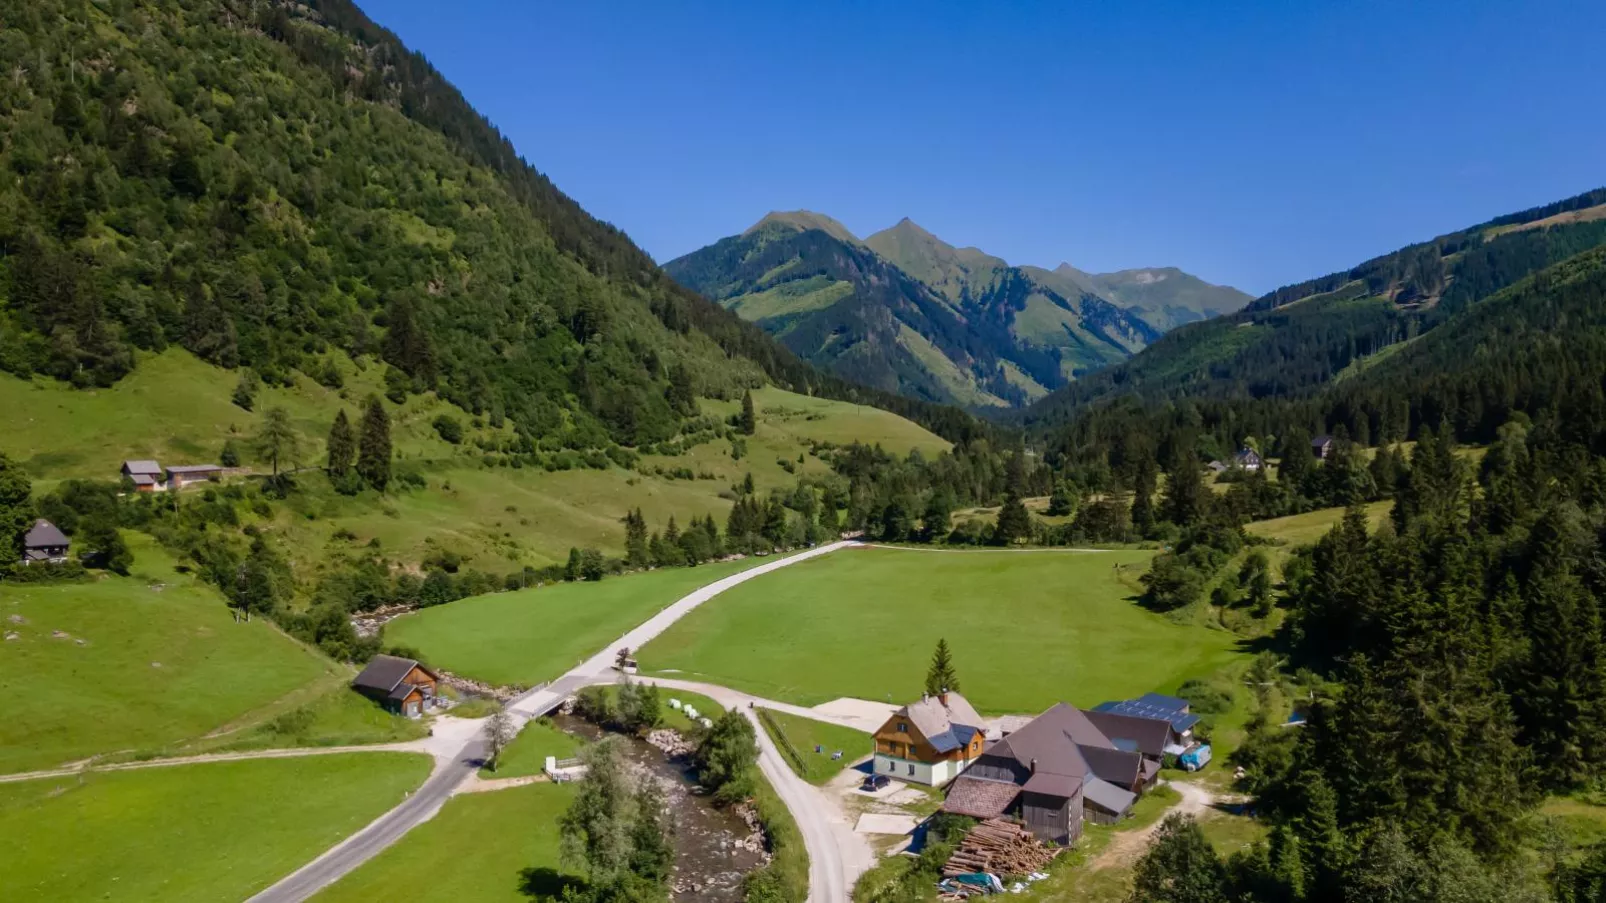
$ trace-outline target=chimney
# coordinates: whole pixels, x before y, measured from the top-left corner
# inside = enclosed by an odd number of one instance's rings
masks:
[[[939,699],[942,705],[946,708],[948,704],[948,690],[945,686],[939,695]]]
[[[1037,767],[1037,759],[1034,758],[1030,760],[1029,766],[1031,774],[1035,774]]]

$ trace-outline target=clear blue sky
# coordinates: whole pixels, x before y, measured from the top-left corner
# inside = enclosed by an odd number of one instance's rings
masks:
[[[1092,271],[1171,264],[1254,293],[1340,269],[1404,244],[1606,184],[1605,2],[1326,2],[1208,3],[834,2],[665,3],[366,0],[365,10],[431,59],[529,160],[595,215],[619,225],[660,262],[742,230],[770,209],[808,208],[835,216],[862,237],[908,216],[955,245],[975,245],[1014,262],[1052,266],[1063,260]]]

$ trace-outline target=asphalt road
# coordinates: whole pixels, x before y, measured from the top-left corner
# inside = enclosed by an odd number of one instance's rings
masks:
[[[409,830],[434,816],[458,787],[478,770],[485,756],[483,742],[476,737],[447,761],[438,761],[434,772],[421,788],[396,807],[300,869],[249,899],[248,903],[300,903],[352,871],[403,837]],[[526,720],[546,713],[579,688],[609,676],[618,647],[637,649],[708,599],[749,579],[856,543],[838,542],[769,562],[716,581],[683,597],[547,686],[533,689],[509,702],[507,710]],[[811,858],[811,903],[839,903],[848,899],[840,866],[828,867],[836,877],[824,874],[816,881],[814,861],[817,856],[827,863],[840,860],[831,837],[804,829],[805,844]],[[794,777],[773,746],[764,751],[765,734],[761,731],[761,768],[774,784],[789,777],[808,791],[818,791]],[[802,808],[809,808],[795,786],[791,792]],[[831,895],[820,896],[814,888],[826,885]],[[781,792],[782,800],[794,808],[786,792]],[[794,814],[802,827],[806,817]]]

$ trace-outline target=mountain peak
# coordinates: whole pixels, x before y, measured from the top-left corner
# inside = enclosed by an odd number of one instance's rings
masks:
[[[800,231],[815,230],[822,231],[841,241],[856,245],[861,244],[860,240],[840,222],[826,215],[806,210],[771,211],[741,234],[746,235],[751,234],[767,226],[772,226]]]

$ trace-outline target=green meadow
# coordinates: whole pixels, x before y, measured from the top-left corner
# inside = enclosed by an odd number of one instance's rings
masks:
[[[900,703],[919,696],[928,662],[939,637],[949,642],[965,695],[984,712],[1037,712],[1061,700],[1084,706],[1154,690],[1173,690],[1187,678],[1212,673],[1241,655],[1236,638],[1224,631],[1177,623],[1139,607],[1137,578],[1154,552],[945,552],[871,548],[848,550],[813,559],[746,582],[701,606],[637,653],[644,670],[706,680],[770,698],[811,706],[843,695]]]
[[[359,903],[403,899],[417,903],[524,903],[542,893],[556,899],[565,876],[575,879],[560,866],[558,820],[573,798],[574,786],[539,783],[502,790],[461,795],[449,800],[441,812],[351,874],[312,898],[317,903]]]
[[[128,535],[135,558],[132,576],[56,585],[0,584],[0,628],[8,637],[0,651],[8,666],[0,670],[0,692],[8,701],[7,717],[0,720],[0,773],[42,769],[101,754],[162,748],[206,733],[318,681],[330,686],[346,681],[347,671],[285,636],[264,619],[238,623],[215,590],[193,577],[174,572],[171,560],[146,536]]]
[[[9,903],[57,903],[69,900],[130,901],[242,900],[290,873],[399,802],[426,779],[431,764],[426,756],[392,753],[357,753],[303,758],[225,762],[89,774],[0,785],[0,836],[7,837],[7,852],[0,860],[0,884]]]
[[[542,774],[546,757],[550,756],[560,759],[576,756],[584,741],[559,729],[544,718],[528,722],[513,741],[502,751],[495,772],[482,768],[479,773],[482,778],[499,779]]]
[[[760,721],[764,729],[781,750],[783,756],[795,773],[815,785],[827,783],[846,767],[871,754],[875,748],[870,734],[855,729],[765,708],[760,710]],[[841,751],[841,759],[833,759],[832,754]]]
[[[566,583],[470,598],[407,615],[386,624],[385,641],[418,649],[432,665],[497,685],[530,685],[556,678],[671,603],[698,588],[767,560],[751,558],[714,563],[692,568],[668,568],[589,582]]]

